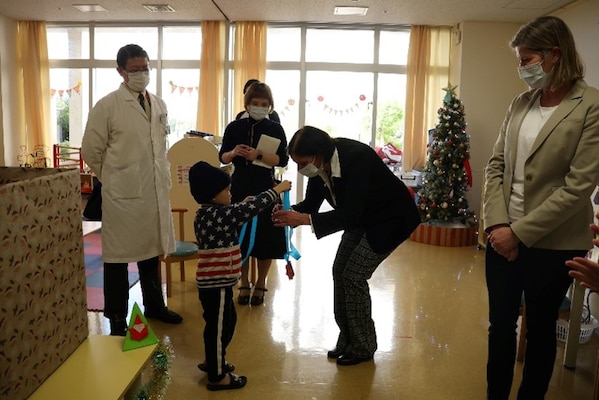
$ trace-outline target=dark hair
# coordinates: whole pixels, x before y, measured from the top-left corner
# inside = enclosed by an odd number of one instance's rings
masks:
[[[146,51],[141,47],[135,44],[129,44],[120,48],[117,54],[117,64],[120,68],[125,69],[127,62],[130,58],[134,58],[141,57],[146,58],[149,62],[149,57]]]
[[[309,156],[321,156],[325,161],[329,161],[334,153],[335,147],[333,138],[326,132],[317,128],[310,126],[304,126],[295,133],[288,144],[289,155],[302,157]]]
[[[257,79],[249,79],[245,84],[243,90],[243,94],[245,95],[250,86],[255,83],[259,83],[260,81]]]
[[[260,82],[256,82],[251,84],[248,89],[244,96],[244,106],[248,107],[252,99],[257,98],[263,98],[268,100],[270,107],[271,112],[274,108],[274,102],[271,90],[270,90],[269,86],[264,83]]]
[[[559,18],[551,16],[543,16],[532,21],[521,27],[512,39],[509,44],[511,48],[522,47],[544,56],[551,53],[555,47],[558,47],[561,53],[560,58],[554,69],[551,85],[551,88],[554,89],[584,77],[584,67],[577,52],[573,36],[570,30],[564,21]]]

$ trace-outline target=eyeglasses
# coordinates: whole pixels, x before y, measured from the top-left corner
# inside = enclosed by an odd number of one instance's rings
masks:
[[[147,67],[134,68],[136,69],[129,70],[125,70],[126,73],[130,73],[145,72],[149,72],[151,71],[151,67],[149,66],[145,66]]]

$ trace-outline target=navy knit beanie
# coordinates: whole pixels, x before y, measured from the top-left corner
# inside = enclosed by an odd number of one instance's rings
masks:
[[[231,180],[228,174],[220,168],[215,167],[208,163],[200,160],[189,169],[189,179],[190,191],[195,200],[200,204],[209,203],[219,193],[230,185]]]

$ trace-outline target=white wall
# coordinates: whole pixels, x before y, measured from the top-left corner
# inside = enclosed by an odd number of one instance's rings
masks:
[[[467,194],[470,209],[480,217],[482,183],[484,168],[492,153],[492,149],[508,106],[513,97],[527,88],[519,79],[517,73],[517,60],[508,43],[521,24],[477,22],[466,21],[460,24],[461,43],[454,42],[452,53],[452,67],[459,62],[461,66],[460,71],[452,72],[452,76],[457,74],[457,93],[465,108],[465,117],[471,146],[470,159],[473,175],[473,186]]]
[[[563,10],[555,13],[554,15],[560,17],[567,23],[571,30],[575,39],[577,48],[586,67],[586,73],[585,80],[591,86],[599,88],[599,46],[597,42],[599,38],[599,0],[579,0],[579,1]]]

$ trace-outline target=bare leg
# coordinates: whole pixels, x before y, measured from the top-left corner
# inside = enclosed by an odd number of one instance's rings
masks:
[[[249,273],[251,261],[250,257],[243,265],[242,263],[239,291],[238,300],[238,304],[243,305],[249,304],[250,300],[250,293],[251,285]]]
[[[266,260],[258,260],[258,272],[254,287],[254,291],[251,302],[252,305],[261,305],[264,300],[264,295],[267,290],[266,283],[269,271],[272,264],[271,258]]]

